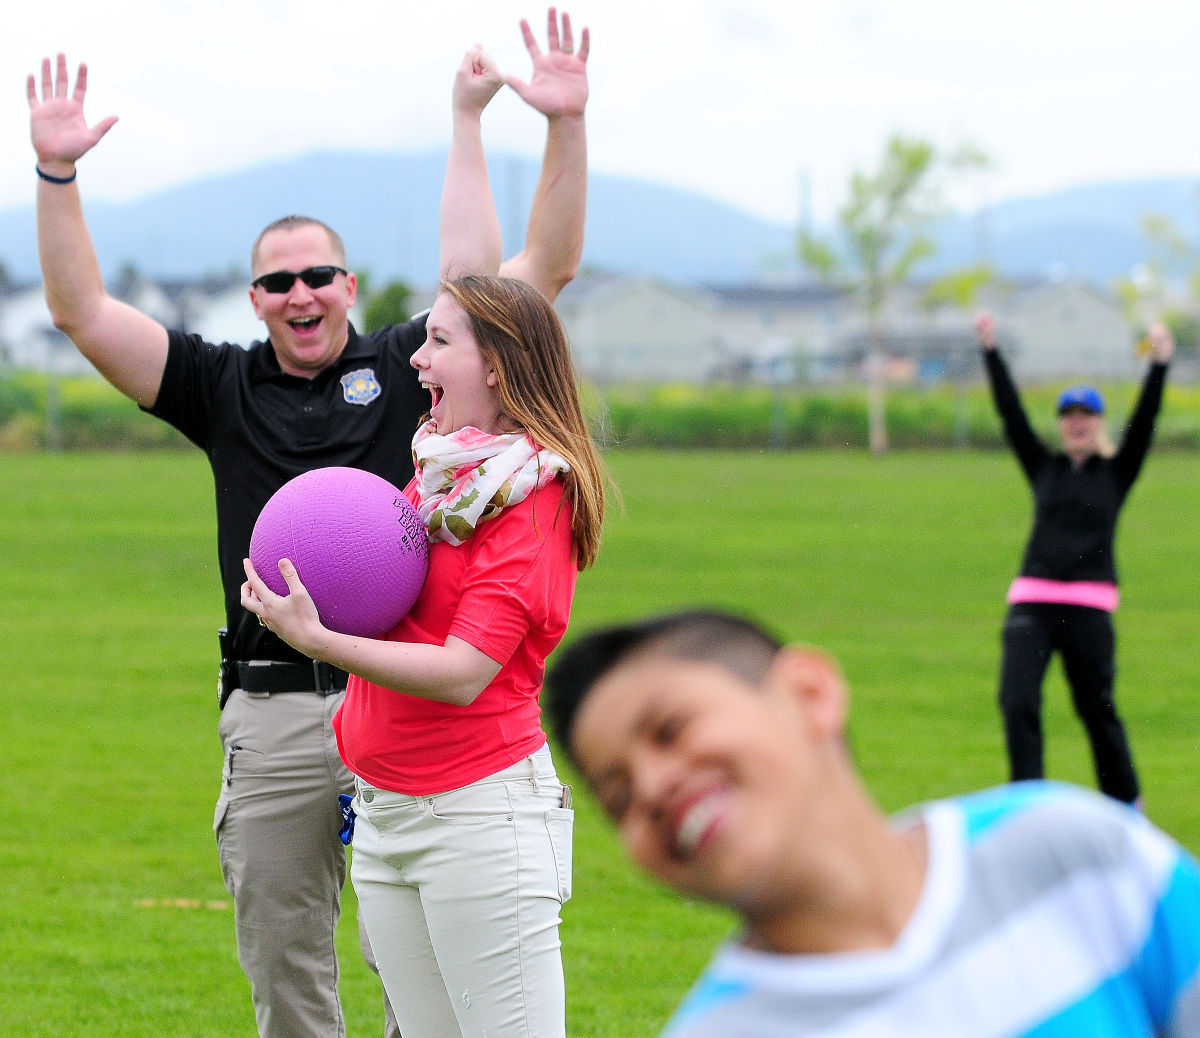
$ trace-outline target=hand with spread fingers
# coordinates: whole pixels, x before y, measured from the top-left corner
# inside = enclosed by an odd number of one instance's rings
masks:
[[[58,53],[55,73],[52,77],[51,58],[43,59],[41,70],[41,93],[39,98],[36,76],[27,77],[27,95],[31,112],[31,136],[39,167],[45,175],[60,177],[70,176],[74,171],[74,163],[94,146],[118,120],[112,115],[91,126],[87,124],[83,110],[87,86],[87,66],[81,62],[77,73],[74,91],[69,93],[69,78],[65,54]]]
[[[506,82],[526,102],[549,118],[564,116],[579,117],[583,115],[588,96],[586,64],[590,46],[589,30],[585,27],[581,33],[577,50],[569,14],[563,11],[560,30],[557,10],[551,6],[548,13],[547,51],[542,51],[527,21],[522,20],[521,27],[526,47],[533,62],[533,73],[530,81],[526,82],[514,76],[506,76]]]

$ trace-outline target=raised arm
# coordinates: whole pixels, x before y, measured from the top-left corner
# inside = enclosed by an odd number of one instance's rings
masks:
[[[489,56],[477,45],[465,55],[456,75],[452,93],[452,134],[442,195],[439,223],[440,248],[439,275],[449,279],[465,273],[497,274],[501,256],[501,233],[489,181],[481,136],[480,122],[482,111],[503,84],[502,76]]]
[[[38,184],[36,209],[39,253],[47,303],[55,326],[64,331],[110,383],[141,405],[150,407],[156,399],[167,357],[167,331],[160,323],[108,295],[85,220],[75,177],[77,161],[95,146],[117,120],[111,116],[89,128],[82,113],[87,83],[87,66],[80,64],[74,92],[70,93],[66,57],[59,53],[53,76],[49,58],[42,62],[40,98],[34,74],[27,78],[27,94],[31,112],[31,138],[37,158]]]
[[[1127,425],[1114,461],[1118,477],[1126,488],[1136,479],[1151,445],[1158,414],[1161,408],[1167,370],[1175,348],[1173,333],[1165,324],[1156,323],[1147,331],[1152,362],[1147,370],[1138,399]]]
[[[521,21],[522,34],[534,68],[529,83],[509,75],[505,81],[528,103],[547,117],[548,127],[541,174],[534,194],[524,249],[502,264],[500,274],[529,282],[552,302],[577,271],[583,251],[587,186],[587,160],[584,112],[588,96],[586,64],[590,46],[589,29],[583,28],[577,50],[568,13],[562,13],[561,33],[556,8],[549,8],[547,50],[542,52],[527,21]]]
[[[1049,456],[1049,452],[1031,426],[1008,368],[998,350],[994,319],[988,312],[982,312],[975,318],[975,330],[982,353],[993,401],[1004,428],[1005,435],[1028,479],[1032,482],[1039,468]]]

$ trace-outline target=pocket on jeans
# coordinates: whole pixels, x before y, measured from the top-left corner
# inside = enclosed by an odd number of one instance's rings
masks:
[[[218,797],[214,811],[213,829],[214,833],[219,833],[227,812],[229,805],[229,798],[223,794]]]
[[[572,892],[573,815],[573,809],[557,807],[548,810],[545,816],[546,824],[554,858],[558,884],[558,900],[563,904],[570,900]]]
[[[514,815],[513,805],[505,784],[498,782],[481,782],[445,793],[438,794],[429,798],[429,811],[434,818],[451,825],[480,826],[501,823],[510,829]]]

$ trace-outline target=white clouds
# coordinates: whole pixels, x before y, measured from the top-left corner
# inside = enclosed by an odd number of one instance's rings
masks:
[[[985,193],[994,198],[1089,180],[1162,173],[1200,174],[1200,150],[1192,124],[1192,98],[1200,92],[1200,65],[1193,57],[1200,14],[1171,0],[1144,0],[1138,7],[1115,0],[1012,0],[1002,5],[947,0],[807,0],[702,0],[688,5],[605,0],[571,11],[593,34],[589,131],[592,168],[679,183],[783,220],[796,217],[802,170],[819,216],[835,208],[850,170],[873,164],[889,132],[919,133],[946,147],[970,138],[997,161]],[[90,119],[116,112],[122,121],[88,160],[82,174],[89,196],[124,197],[203,173],[321,147],[428,148],[445,143],[449,86],[457,58],[477,39],[491,49],[502,66],[524,75],[528,67],[516,22],[525,14],[543,40],[545,13],[524,0],[457,0],[452,6],[371,0],[340,6],[324,0],[129,0],[110,8],[81,0],[10,11],[0,50],[0,134],[14,160],[0,167],[0,206],[28,203],[33,195],[23,79],[43,55],[61,49],[91,65]],[[501,96],[486,117],[488,146],[536,154],[542,128],[514,96]]]

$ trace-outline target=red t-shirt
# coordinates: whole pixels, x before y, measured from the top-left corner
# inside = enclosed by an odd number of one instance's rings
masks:
[[[389,690],[351,674],[345,699],[333,719],[340,755],[350,770],[374,786],[411,795],[424,795],[456,789],[508,767],[539,749],[544,743],[538,700],[547,657],[565,633],[578,573],[569,506],[563,502],[563,484],[558,478],[480,525],[473,536],[458,547],[441,541],[431,543],[429,572],[422,591],[410,613],[386,636],[388,640],[442,645],[453,634],[503,665],[497,676],[469,706],[453,705]],[[415,480],[404,492],[416,501]]]

